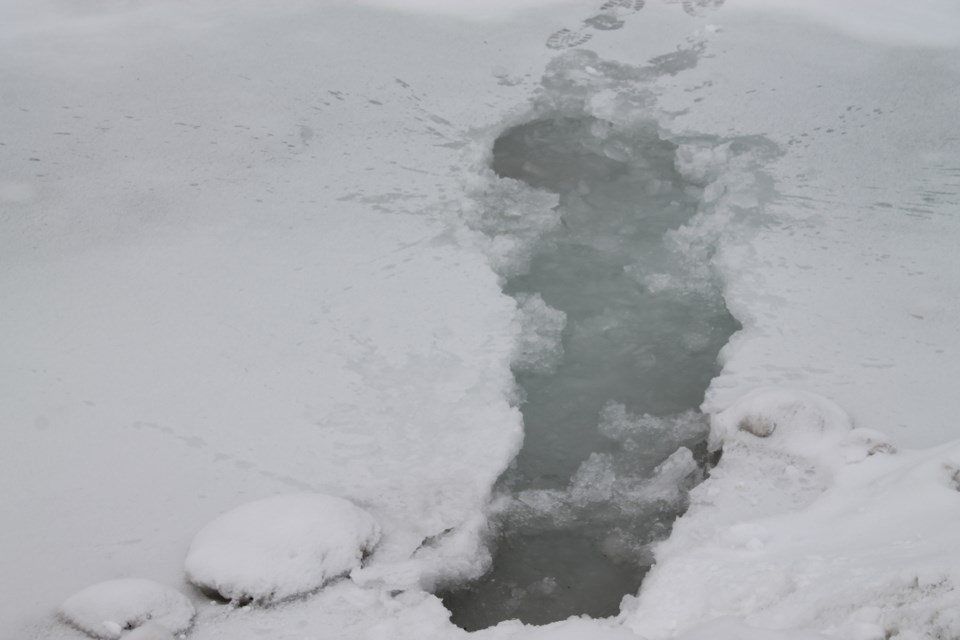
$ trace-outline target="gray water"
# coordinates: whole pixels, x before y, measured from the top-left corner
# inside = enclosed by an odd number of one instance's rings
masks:
[[[491,571],[477,581],[441,594],[456,623],[471,631],[514,618],[539,625],[579,614],[615,616],[623,595],[636,592],[651,562],[649,544],[668,535],[672,522],[685,506],[686,490],[701,479],[705,421],[696,411],[717,368],[717,353],[739,326],[724,306],[717,287],[701,277],[703,265],[692,265],[664,242],[665,234],[691,220],[700,202],[700,188],[686,183],[674,167],[675,146],[659,137],[653,124],[621,129],[593,117],[556,117],[539,119],[507,130],[494,143],[492,168],[499,176],[559,195],[560,224],[538,242],[527,273],[509,279],[505,290],[522,302],[537,299],[566,315],[566,322],[550,366],[526,367],[514,371],[523,394],[524,444],[514,465],[501,480],[499,490],[512,496],[493,518],[498,529]]]

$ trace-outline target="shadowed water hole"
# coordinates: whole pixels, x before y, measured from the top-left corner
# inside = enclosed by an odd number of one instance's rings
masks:
[[[701,189],[685,182],[675,167],[676,145],[661,139],[654,124],[618,128],[594,117],[542,117],[507,130],[494,142],[492,165],[494,173],[558,195],[559,224],[538,242],[527,272],[509,279],[504,289],[547,327],[565,316],[560,345],[547,346],[514,372],[523,394],[524,444],[511,469],[500,479],[497,490],[509,496],[492,516],[497,529],[491,570],[478,580],[440,593],[456,624],[468,630],[481,629],[511,618],[538,625],[581,614],[604,618],[618,613],[622,596],[635,593],[651,562],[649,544],[664,538],[685,506],[686,491],[702,477],[706,421],[697,411],[711,378],[717,374],[717,353],[739,326],[724,305],[717,286],[704,276],[703,265],[695,265],[664,242],[665,234],[690,220],[700,203]]]

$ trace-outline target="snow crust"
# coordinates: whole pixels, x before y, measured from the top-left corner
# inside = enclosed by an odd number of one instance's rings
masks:
[[[234,602],[254,602],[267,604],[316,590],[332,579],[359,568],[362,558],[372,550],[380,538],[380,526],[371,515],[350,502],[336,497],[317,494],[294,494],[274,496],[240,506],[225,513],[199,531],[192,541],[185,562],[187,578],[198,586],[209,589]]]
[[[147,631],[151,627],[159,628],[167,634],[184,632],[190,628],[195,615],[194,607],[186,596],[174,589],[146,579],[127,578],[107,581],[90,586],[73,595],[61,605],[59,613],[70,624],[94,637],[111,640],[122,637],[129,638],[138,637],[149,638],[151,633],[163,637],[161,631]],[[136,636],[126,631],[146,629]]]

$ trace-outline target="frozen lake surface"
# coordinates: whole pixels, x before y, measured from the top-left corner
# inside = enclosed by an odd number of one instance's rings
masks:
[[[0,536],[0,628],[22,638],[84,639],[57,607],[81,593],[83,624],[119,637],[174,602],[191,640],[463,638],[436,592],[527,561],[490,557],[497,526],[547,541],[499,554],[555,552],[581,560],[597,549],[616,567],[580,581],[589,591],[623,592],[654,561],[639,590],[591,618],[538,626],[509,621],[468,635],[507,638],[909,639],[959,636],[960,449],[951,401],[959,374],[960,145],[954,108],[960,101],[960,8],[948,0],[767,3],[760,0],[459,2],[409,1],[251,3],[13,0],[0,7],[0,403],[4,529]],[[309,594],[268,607],[213,603],[185,581],[184,560],[195,535],[224,512],[259,499],[289,493],[323,494],[350,501],[380,524],[380,542],[355,567]],[[658,503],[685,515],[648,536],[614,522],[643,522]],[[694,488],[705,428],[708,448],[723,457]],[[523,151],[528,139],[548,146],[533,155],[558,159],[540,166]],[[554,584],[543,575],[537,592],[552,606]],[[122,597],[100,585],[141,585]],[[168,640],[162,627],[133,632]],[[571,425],[562,438],[547,426]]]

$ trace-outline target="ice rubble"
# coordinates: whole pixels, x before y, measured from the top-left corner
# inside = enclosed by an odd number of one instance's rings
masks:
[[[360,567],[362,558],[372,550],[380,538],[380,526],[370,514],[348,501],[337,497],[318,494],[289,494],[275,496],[239,506],[223,514],[198,532],[191,543],[185,562],[187,578],[198,586],[215,592],[232,602],[269,604],[316,590],[331,580]]]
[[[479,236],[504,281],[505,290],[519,302],[521,352],[513,364],[523,401],[525,442],[514,464],[499,484],[501,492],[518,494],[491,510],[497,535],[492,569],[479,581],[443,593],[456,623],[473,630],[510,617],[542,624],[576,614],[613,615],[623,595],[635,591],[649,562],[646,545],[669,531],[669,523],[682,508],[684,492],[697,475],[691,452],[685,449],[666,461],[678,448],[696,441],[686,428],[715,370],[717,353],[737,326],[725,309],[709,264],[698,265],[674,235],[697,214],[704,193],[749,145],[689,136],[678,145],[662,137],[650,112],[632,105],[647,83],[644,71],[613,64],[591,75],[604,62],[584,52],[557,57],[548,68],[549,79],[524,118],[497,133],[484,157],[497,177],[482,169],[465,221]],[[622,441],[603,432],[606,406],[614,403],[660,428],[636,430]],[[593,116],[592,92],[608,92],[610,120]],[[609,477],[609,491],[596,491],[586,500],[584,485],[596,473]],[[710,251],[710,238],[701,233],[704,250]]]
[[[705,434],[703,418],[693,412],[676,416],[659,417],[628,414],[621,404],[611,403],[602,414],[600,428],[605,434],[617,428],[621,447],[611,453],[592,453],[578,468],[567,487],[560,489],[524,489],[510,499],[497,502],[493,512],[509,523],[516,535],[570,529],[594,539],[607,555],[620,560],[636,562],[649,554],[648,545],[669,530],[669,514],[683,505],[686,491],[702,478],[701,469],[689,448],[697,445]]]
[[[148,626],[159,626],[168,633],[182,633],[189,629],[195,617],[195,610],[189,599],[177,590],[146,579],[125,578],[98,583],[83,589],[66,600],[60,607],[60,615],[70,624],[94,637],[109,640],[134,637],[128,631]]]
[[[543,373],[549,373],[555,370],[563,355],[561,335],[566,324],[566,314],[547,305],[539,293],[517,295],[517,315],[519,326],[518,334],[519,338],[515,354],[512,360],[512,366],[515,371]]]

